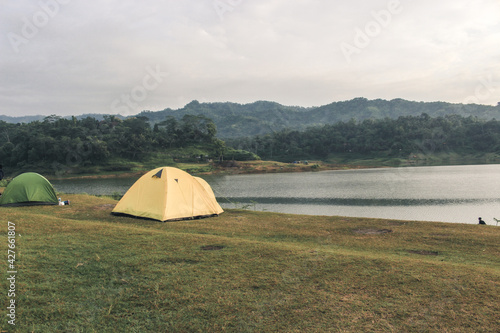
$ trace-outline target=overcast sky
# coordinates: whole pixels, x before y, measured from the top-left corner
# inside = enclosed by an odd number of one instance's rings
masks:
[[[108,0],[94,1],[72,0],[2,0],[0,14],[0,114],[15,116],[40,114],[77,115],[85,113],[118,113],[130,115],[146,110],[178,109],[191,101],[249,103],[259,100],[275,101],[285,105],[317,106],[358,97],[390,99],[401,98],[416,101],[439,101],[496,105],[500,100],[500,2],[496,0],[344,0],[184,0]]]

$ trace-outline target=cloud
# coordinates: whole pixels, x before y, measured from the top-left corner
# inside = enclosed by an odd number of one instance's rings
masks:
[[[204,101],[230,101],[243,103],[266,99],[286,104],[312,106],[361,96],[369,98],[405,98],[413,100],[461,102],[466,97],[474,94],[478,84],[491,74],[494,83],[500,80],[498,43],[500,32],[497,16],[500,5],[494,0],[423,1],[396,0],[380,1],[357,0],[346,2],[265,0],[164,1],[126,1],[108,0],[97,3],[68,0],[42,0],[38,2],[22,0],[6,3],[0,17],[0,46],[4,51],[0,63],[0,115],[108,113],[114,112],[113,102],[134,92],[137,98],[127,112],[136,113],[144,109],[156,110],[181,107],[193,99]],[[139,95],[149,68],[157,68],[166,73],[163,81],[145,94]],[[500,85],[489,94],[482,94],[478,102],[484,104],[496,104]],[[347,59],[341,47],[343,43],[355,46],[358,50]],[[13,42],[13,35],[22,37],[17,44]],[[30,25],[35,27],[28,37]]]

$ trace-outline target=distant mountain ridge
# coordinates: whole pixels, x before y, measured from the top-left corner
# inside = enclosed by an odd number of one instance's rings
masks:
[[[30,116],[26,116],[14,117],[10,116],[0,115],[0,121],[4,121],[8,123],[28,123],[34,121],[38,121],[42,120],[47,116],[38,115]]]
[[[8,123],[27,123],[35,121],[43,121],[48,116],[40,115],[24,116],[16,117],[0,115],[0,121],[4,121]],[[83,114],[74,117],[78,119],[81,119],[89,117],[94,118],[100,121],[104,119],[104,116],[107,116],[111,114],[99,114],[93,113],[91,114]],[[118,115],[114,115],[114,116],[123,120],[124,119],[129,118],[124,116]],[[71,119],[73,116],[65,116],[61,118]]]
[[[275,102],[259,101],[248,104],[240,104],[227,102],[223,103],[201,103],[193,101],[182,108],[177,110],[167,109],[155,112],[149,111],[143,111],[138,115],[147,117],[154,123],[164,120],[168,116],[179,118],[187,114],[202,115],[212,119],[217,126],[219,138],[232,138],[246,136],[264,135],[275,131],[279,131],[287,128],[291,129],[302,130],[312,126],[337,123],[341,121],[346,122],[352,119],[359,121],[370,119],[397,118],[401,116],[418,116],[425,112],[432,117],[443,116],[449,114],[457,114],[463,116],[475,116],[481,119],[500,119],[500,105],[494,106],[471,104],[455,104],[443,102],[416,102],[399,99],[389,101],[380,99],[370,100],[363,98],[356,98],[351,100],[331,103],[327,105],[316,107],[285,106]]]
[[[444,102],[417,102],[400,99],[386,100],[379,99],[371,100],[364,98],[356,98],[351,100],[336,102],[317,107],[285,106],[275,102],[262,101],[246,104],[241,104],[229,102],[203,103],[192,101],[182,108],[174,110],[169,108],[159,111],[144,111],[131,117],[146,116],[153,125],[171,116],[180,119],[186,114],[197,115],[203,115],[213,120],[217,126],[219,138],[228,138],[261,135],[288,128],[298,130],[302,130],[311,126],[336,123],[341,121],[346,122],[352,119],[359,121],[370,119],[397,118],[401,116],[416,116],[426,113],[432,117],[444,116],[450,114],[457,114],[465,117],[472,116],[487,120],[492,119],[500,119],[500,103],[496,106],[472,104],[456,104]],[[12,123],[42,120],[44,116],[9,117],[0,115],[0,120]],[[88,114],[75,117],[79,119],[89,116],[98,119],[103,119],[104,114]],[[118,115],[114,115],[122,119],[129,118]]]

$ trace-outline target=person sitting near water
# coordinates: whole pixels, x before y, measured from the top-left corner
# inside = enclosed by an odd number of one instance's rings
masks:
[[[479,224],[481,225],[485,225],[486,224],[484,220],[483,221],[481,217],[479,217],[478,220],[479,220]]]

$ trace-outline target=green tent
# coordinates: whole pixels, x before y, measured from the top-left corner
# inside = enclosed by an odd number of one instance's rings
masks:
[[[14,206],[37,205],[58,205],[58,200],[54,188],[48,180],[39,174],[29,172],[31,173],[24,173],[14,178],[5,189],[2,196],[0,196],[0,206]]]

